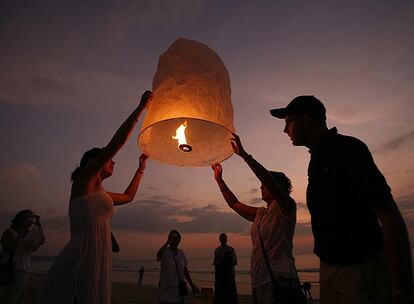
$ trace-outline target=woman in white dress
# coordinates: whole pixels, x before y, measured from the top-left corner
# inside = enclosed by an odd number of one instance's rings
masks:
[[[1,238],[2,252],[1,256],[9,259],[11,258],[13,263],[15,276],[14,280],[0,288],[0,303],[5,304],[12,304],[17,303],[21,294],[25,287],[26,283],[30,276],[31,270],[31,253],[37,251],[41,245],[45,243],[45,238],[39,216],[34,214],[31,210],[26,209],[18,212],[11,222],[10,228],[4,231]]]
[[[142,97],[139,105],[119,128],[109,143],[103,148],[93,148],[85,153],[80,162],[80,166],[76,168],[71,177],[73,182],[71,192],[69,207],[69,212],[71,231],[71,239],[58,256],[54,264],[49,271],[42,297],[41,303],[48,304],[71,304],[75,303],[82,304],[109,304],[111,300],[111,284],[112,248],[110,222],[113,212],[113,207],[131,202],[134,198],[145,169],[147,156],[143,153],[139,159],[139,166],[124,193],[117,193],[107,192],[102,185],[103,180],[111,176],[115,164],[112,159],[126,142],[137,123],[139,117],[152,97],[151,91],[146,91]]]

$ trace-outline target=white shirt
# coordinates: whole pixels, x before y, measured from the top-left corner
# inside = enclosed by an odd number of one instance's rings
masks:
[[[181,298],[178,291],[178,282],[177,269],[178,267],[178,272],[180,280],[184,280],[184,268],[188,263],[185,255],[183,251],[177,248],[177,254],[174,258],[173,252],[168,246],[162,257],[161,262],[161,266],[159,286],[158,297],[158,302],[173,302],[171,303],[179,302]],[[176,269],[176,262],[178,264]]]
[[[163,255],[161,261],[160,282],[160,287],[178,287],[178,281],[176,265],[174,261],[175,257],[176,264],[177,262],[178,273],[181,280],[185,280],[184,277],[184,268],[188,263],[185,255],[183,251],[177,248],[177,255],[174,257],[173,252],[168,246]]]
[[[258,230],[258,226],[260,221],[260,232],[268,258],[274,279],[283,278],[294,278],[297,276],[295,266],[295,260],[292,253],[293,247],[293,239],[296,221],[296,208],[293,215],[285,216],[280,209],[277,203],[273,201],[268,208],[259,208],[251,228],[251,236],[253,248],[251,258],[251,267],[252,287],[255,288],[267,283],[271,282],[271,280],[262,251]]]
[[[41,236],[43,233],[38,225],[33,225],[33,229],[28,232],[16,245],[13,256],[13,261],[17,271],[31,272],[31,253],[35,251],[40,247],[41,243]],[[10,229],[13,239],[17,239],[18,235],[17,232],[12,229]]]

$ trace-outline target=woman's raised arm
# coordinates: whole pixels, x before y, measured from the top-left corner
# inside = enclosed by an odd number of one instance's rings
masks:
[[[145,91],[142,95],[141,100],[138,106],[129,116],[119,128],[114,135],[110,141],[98,155],[97,157],[88,162],[85,168],[84,172],[89,172],[90,174],[94,174],[100,170],[109,160],[111,160],[127,141],[139,118],[141,114],[147,106],[153,96],[151,91]]]
[[[222,172],[223,170],[221,164],[216,164],[211,166],[214,172],[215,179],[224,198],[229,207],[235,211],[241,216],[247,220],[253,222],[256,216],[256,211],[257,213],[258,208],[249,206],[240,202],[224,181],[222,177]]]
[[[134,175],[134,176],[131,181],[124,193],[118,193],[108,192],[114,202],[114,206],[125,204],[131,202],[134,198],[138,189],[140,182],[145,170],[146,166],[146,161],[148,158],[148,156],[142,153],[139,159],[139,166]]]

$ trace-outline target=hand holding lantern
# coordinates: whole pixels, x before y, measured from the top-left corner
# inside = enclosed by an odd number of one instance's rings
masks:
[[[231,144],[234,152],[245,160],[250,156],[244,149],[241,142],[240,138],[237,134],[233,133],[233,138],[231,138]]]

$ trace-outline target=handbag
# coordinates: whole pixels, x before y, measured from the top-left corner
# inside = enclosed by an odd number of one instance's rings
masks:
[[[173,255],[174,262],[175,264],[178,281],[178,289],[180,297],[183,297],[188,295],[189,291],[187,284],[185,281],[180,279],[177,263],[175,258]]]
[[[7,254],[3,249],[0,255],[0,286],[2,286],[11,283],[15,278],[15,273],[13,261],[13,257],[14,253]]]
[[[257,230],[258,228],[258,234],[260,241],[262,253],[265,260],[265,263],[271,279],[273,288],[273,300],[272,298],[273,303],[277,301],[277,303],[301,304],[307,304],[308,302],[305,295],[302,290],[298,276],[296,272],[297,281],[296,288],[293,288],[290,286],[283,288],[279,287],[275,280],[273,275],[265,248],[263,240],[260,233],[260,223],[262,219],[262,215],[259,220]]]

